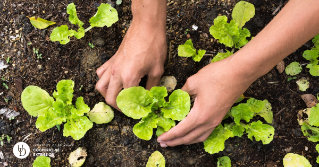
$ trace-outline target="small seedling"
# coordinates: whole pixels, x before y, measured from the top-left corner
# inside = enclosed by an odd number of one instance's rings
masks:
[[[285,73],[288,75],[294,76],[299,74],[301,72],[302,68],[299,62],[293,62],[289,64],[285,69]]]
[[[184,119],[189,112],[190,108],[190,98],[187,92],[185,92],[179,89],[174,91],[169,97],[169,102],[166,102],[165,97],[168,95],[166,87],[152,87],[150,91],[146,90],[142,87],[133,87],[126,89],[122,90],[117,97],[116,101],[118,106],[125,115],[134,119],[142,119],[139,123],[135,124],[133,128],[133,133],[138,137],[144,140],[150,140],[152,137],[154,128],[157,128],[156,135],[158,136],[174,127],[176,123],[175,123],[174,119],[180,121]]]
[[[8,65],[10,62],[10,57],[7,57],[6,61]]]
[[[92,43],[88,43],[88,44],[93,50],[94,46]]]
[[[9,119],[10,121],[15,119],[15,117],[10,117]]]
[[[2,99],[4,99],[7,104],[9,100],[5,98]]]
[[[60,125],[56,125],[56,126],[58,130],[59,132],[60,130]]]
[[[199,62],[202,59],[206,52],[206,50],[203,50],[199,49],[196,54],[196,50],[193,46],[192,40],[190,39],[186,41],[185,44],[181,45],[179,45],[178,50],[178,56],[183,57],[192,57],[195,62]]]
[[[83,27],[84,23],[78,18],[76,10],[74,3],[72,3],[67,6],[67,12],[69,15],[69,21],[73,24],[78,26],[79,27],[77,31],[75,30],[70,29],[70,31],[68,25],[61,25],[60,27],[56,27],[52,32],[50,36],[51,41],[59,41],[61,45],[62,44],[66,44],[70,41],[70,37],[76,37],[77,39],[81,39],[85,34],[86,32],[95,27],[102,27],[106,26],[109,27],[113,24],[118,21],[118,15],[117,10],[113,8],[110,4],[106,4],[102,3],[101,4],[98,8],[97,12],[94,16],[90,18],[89,23],[90,21],[90,27],[89,27],[85,29]]]
[[[8,136],[10,135],[5,135],[3,133],[1,137],[0,135],[0,145],[3,146],[4,144],[4,139],[7,139],[7,142],[10,143],[12,138],[13,137]]]
[[[310,61],[310,63],[305,67],[308,68],[309,68],[309,73],[313,76],[319,76],[319,70],[318,59],[317,59],[319,56],[319,34],[317,35],[316,35],[312,41],[314,45],[314,47],[310,50],[308,50],[304,51],[303,56],[306,59]]]
[[[187,29],[186,29],[185,34],[186,36],[189,30]]]
[[[81,90],[83,87],[83,85],[81,85],[79,89],[81,92]]]
[[[30,42],[28,42],[27,45],[32,45],[32,43]]]
[[[2,83],[5,88],[8,89],[9,89],[9,88],[6,83]]]
[[[5,78],[3,77],[0,79],[3,81],[5,81]]]
[[[292,80],[297,79],[297,77],[288,77],[287,80],[288,82]]]
[[[228,156],[225,156],[217,158],[218,162],[217,160],[217,167],[231,167],[231,161],[229,157]]]
[[[37,49],[33,48],[33,53],[36,54],[37,58],[38,59],[42,59],[42,54],[39,53],[39,49]]]
[[[116,3],[118,5],[122,4],[122,0],[117,0]]]
[[[12,136],[11,138],[8,134],[6,137],[7,137],[7,142],[10,143],[10,142],[12,138]]]

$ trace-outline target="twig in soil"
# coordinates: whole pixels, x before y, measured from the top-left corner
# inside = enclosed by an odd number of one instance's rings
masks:
[[[280,82],[276,81],[274,82],[268,82],[268,84],[278,84]]]
[[[24,142],[26,140],[27,141],[29,136],[33,134],[32,133],[29,134],[26,137],[24,137],[24,139],[21,141]],[[27,140],[26,139],[27,139]]]
[[[204,56],[214,56],[214,54],[204,54]]]
[[[282,5],[282,0],[281,0],[279,5],[276,9],[272,14],[272,15],[276,15],[276,14],[280,9],[283,4]]]
[[[283,108],[279,111],[279,112],[275,114],[277,116],[283,111],[287,108],[285,107]]]

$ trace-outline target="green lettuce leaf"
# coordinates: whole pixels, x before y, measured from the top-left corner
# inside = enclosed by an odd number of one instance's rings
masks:
[[[74,36],[78,39],[82,39],[80,38],[84,37],[85,33],[85,31],[83,27],[81,27],[77,30],[79,31],[76,31],[72,30],[74,34]]]
[[[269,144],[273,139],[274,132],[274,128],[272,126],[265,124],[264,124],[260,121],[256,121],[258,122],[252,122],[250,126],[246,126],[246,131],[248,134],[248,138],[252,140],[253,142],[253,136],[255,137],[256,141],[260,141],[261,140],[263,144]]]
[[[142,118],[142,120],[138,123],[134,125],[133,129],[133,133],[138,137],[144,140],[150,140],[153,134],[153,128],[155,128],[157,127],[158,119],[157,115],[155,113],[151,112],[147,117]]]
[[[272,109],[271,104],[267,101],[269,100],[263,100],[264,105],[263,109],[259,112],[256,114],[259,115],[264,118],[267,123],[271,124],[273,120],[273,112],[271,111]]]
[[[252,98],[251,97],[248,101],[247,99],[247,105],[251,108],[254,113],[258,113],[263,110],[263,109],[265,105],[265,103],[263,101]]]
[[[74,140],[78,140],[82,138],[86,133],[87,131],[93,127],[93,123],[85,116],[82,116],[82,117],[73,118],[69,120],[68,121],[64,126],[63,135],[64,136],[66,137],[71,136]]]
[[[90,111],[90,107],[86,104],[85,103],[83,99],[83,97],[78,97],[75,104],[77,110],[76,114],[79,116],[83,116],[85,114],[83,113],[88,113]]]
[[[197,54],[192,57],[195,62],[200,62],[201,58],[202,59],[206,52],[206,50],[203,50],[199,49],[198,52],[198,54]]]
[[[30,115],[35,117],[43,115],[51,108],[53,107],[53,105],[54,99],[44,90],[36,86],[28,86],[28,87],[24,89],[21,95],[21,100],[23,107]]]
[[[231,167],[231,161],[229,157],[228,156],[225,156],[217,158],[218,162],[217,160],[217,167]]]
[[[150,96],[154,98],[155,102],[152,107],[156,110],[159,108],[163,107],[166,102],[164,98],[168,95],[166,87],[162,86],[163,87],[152,87],[150,90]]]
[[[59,125],[67,119],[64,116],[64,111],[57,111],[52,108],[50,108],[43,116],[39,116],[36,122],[36,128],[43,132],[57,125]]]
[[[283,159],[283,163],[284,167],[312,167],[312,166],[306,158],[301,155],[296,154],[292,153],[288,153],[288,155],[287,153]]]
[[[99,103],[95,105],[93,109],[87,114],[91,121],[96,123],[99,124],[109,123],[114,117],[114,112],[111,107],[107,105],[103,102],[99,102]]]
[[[317,59],[319,56],[319,50],[311,49],[313,50],[308,50],[304,51],[303,56],[306,60],[309,60],[311,64],[316,65],[318,64],[318,60]]]
[[[49,157],[43,156],[38,156],[34,161],[32,165],[34,166],[32,167],[51,167],[50,163],[51,159]]]
[[[231,108],[231,114],[234,118],[235,123],[238,125],[240,125],[240,120],[246,120],[244,121],[249,122],[252,117],[253,119],[254,113],[248,104],[242,103],[236,106]]]
[[[319,104],[316,104],[316,106],[312,107],[310,111],[310,114],[308,116],[309,124],[313,126],[319,126]]]
[[[315,36],[312,41],[314,45],[317,50],[319,49],[319,34]]]
[[[165,132],[169,130],[176,125],[175,121],[169,118],[167,118],[163,117],[163,114],[159,115],[157,119],[158,119],[158,121],[157,126],[158,126],[162,127]]]
[[[178,46],[178,56],[183,57],[191,57],[195,55],[196,55],[196,50],[193,46],[192,40],[190,39],[186,41],[185,44],[181,45]]]
[[[310,126],[306,121],[302,123],[301,129],[302,131],[304,136],[308,138],[308,140],[314,142],[318,142],[319,140],[319,128]]]
[[[241,137],[245,131],[245,127],[244,126],[235,124],[235,125],[232,126],[232,131],[235,137],[236,136]]]
[[[213,132],[204,142],[204,147],[205,151],[211,154],[217,153],[224,150],[225,147],[224,144],[227,139],[234,136],[233,132],[229,129],[225,127],[225,128],[220,124],[215,128]]]
[[[59,81],[56,87],[57,91],[55,91],[53,92],[53,96],[54,98],[62,100],[65,103],[69,105],[72,104],[73,92],[74,92],[73,87],[74,89],[74,81],[70,80],[63,80]]]
[[[170,95],[169,99],[169,103],[163,108],[160,110],[164,113],[164,117],[169,118],[180,121],[186,117],[190,110],[190,97],[188,93],[179,89],[176,90],[175,89],[171,95]]]
[[[102,3],[98,8],[98,10],[96,14],[89,20],[91,27],[102,27],[106,26],[109,27],[113,24],[118,21],[118,15],[117,10],[112,7],[111,5]]]
[[[297,81],[296,82],[298,86],[300,91],[306,91],[307,88],[308,90],[309,86],[309,81],[308,83],[307,79],[300,79]]]
[[[158,126],[156,132],[156,136],[158,137],[164,133],[166,132],[162,127]]]
[[[313,76],[319,76],[319,65],[308,64],[306,67],[309,68],[309,73]]]
[[[67,8],[67,12],[69,15],[69,20],[72,24],[79,25],[77,26],[81,27],[85,24],[80,20],[79,19],[77,15],[76,8],[74,4],[75,3],[72,3],[68,5]]]
[[[151,111],[151,105],[149,105],[153,102],[153,98],[151,96],[149,91],[144,89],[143,87],[130,87],[132,88],[125,89],[121,91],[117,97],[116,101],[118,106],[125,115],[134,119],[139,119],[147,116]]]
[[[251,36],[250,31],[248,29],[244,28],[243,29],[239,28],[238,27],[239,31],[238,29],[239,33],[239,36],[238,37],[234,37],[235,48],[239,48],[238,49],[247,44],[248,42],[248,40],[246,38]]]
[[[253,4],[243,1],[241,1],[237,3],[233,9],[232,14],[232,18],[237,22],[239,27],[242,28],[245,24],[247,22],[252,18],[254,17],[255,13],[255,8]]]
[[[293,76],[299,74],[301,72],[302,68],[299,62],[293,62],[291,63],[286,67],[285,71],[287,75],[289,75]]]
[[[72,30],[69,30],[67,25],[62,25],[59,27],[54,28],[50,36],[51,41],[59,41],[61,45],[62,44],[66,44],[70,41],[70,37],[74,36],[74,32],[76,31]]]
[[[319,144],[317,144],[316,147],[316,151],[319,152]],[[317,163],[319,163],[319,155],[316,160]]]
[[[233,20],[232,19],[230,23],[227,23],[227,17],[225,16],[218,16],[218,17],[214,19],[214,25],[210,27],[210,33],[214,38],[220,40],[218,41],[228,47],[233,47],[235,43],[234,41],[234,37],[239,37],[239,34],[238,23],[237,23]]]
[[[232,52],[231,52],[227,50],[226,49],[226,53],[222,53],[218,52],[218,54],[212,59],[211,63],[219,61],[224,59],[232,55],[234,53]]]
[[[165,167],[165,159],[163,155],[158,151],[154,151],[156,152],[153,152],[149,158],[147,163],[146,166],[147,167]]]

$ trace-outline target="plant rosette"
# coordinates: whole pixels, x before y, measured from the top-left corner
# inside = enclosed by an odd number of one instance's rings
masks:
[[[158,136],[172,128],[176,124],[174,120],[181,121],[186,117],[189,112],[190,108],[190,98],[187,92],[185,92],[179,89],[172,92],[172,93],[169,97],[169,102],[165,102],[165,98],[168,94],[165,87],[152,87],[150,91],[147,90],[142,87],[130,87],[132,88],[125,89],[120,92],[116,100],[118,106],[125,115],[134,119],[143,119],[133,127],[133,133],[138,137],[144,140],[150,140],[153,134],[153,129],[157,127],[156,135]]]

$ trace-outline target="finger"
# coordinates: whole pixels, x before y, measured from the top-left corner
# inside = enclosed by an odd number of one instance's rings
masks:
[[[213,129],[210,129],[207,131],[201,136],[197,138],[197,139],[190,143],[188,144],[200,143],[198,142],[203,142],[211,135],[215,128],[211,128]]]
[[[149,75],[147,79],[146,88],[148,90],[150,90],[152,87],[157,86],[158,86],[161,78],[161,74],[160,76],[151,76]]]
[[[196,143],[200,141],[199,138],[204,135],[207,135],[207,130],[205,126],[201,126],[193,130],[186,135],[182,137],[178,138],[176,138],[172,140],[162,143],[161,142],[161,146],[166,146],[164,145],[173,147],[175,146],[185,144],[185,145],[188,144]],[[212,131],[213,130],[208,131],[211,133]]]
[[[182,88],[181,88],[182,90],[187,92],[187,93],[191,95],[195,95],[197,94],[196,89],[195,89],[197,85],[196,80],[195,80],[191,77],[189,78],[188,78],[186,82]]]
[[[101,94],[105,99],[106,96],[108,87],[110,80],[111,75],[111,71],[109,68],[107,71],[103,73],[103,74],[100,78],[98,82],[97,82],[95,87]]]
[[[126,75],[125,73],[122,77],[122,80],[124,89],[136,86],[138,86],[140,81],[142,77],[136,74],[128,73]]]
[[[110,79],[110,81],[107,92],[106,97],[105,99],[107,103],[118,110],[120,109],[117,107],[116,100],[117,95],[119,94],[123,87],[123,86],[120,79],[119,79],[113,75],[112,75]]]
[[[104,72],[108,69],[112,62],[112,58],[115,56],[112,56],[111,58],[100,67],[96,70],[96,74],[97,74],[99,78],[101,78]]]
[[[197,125],[196,120],[196,119],[198,115],[194,114],[193,115],[194,108],[192,108],[189,115],[176,126],[171,129],[167,132],[158,137],[157,141],[161,143],[176,139],[176,138],[180,138],[186,135],[194,129],[195,129]]]

